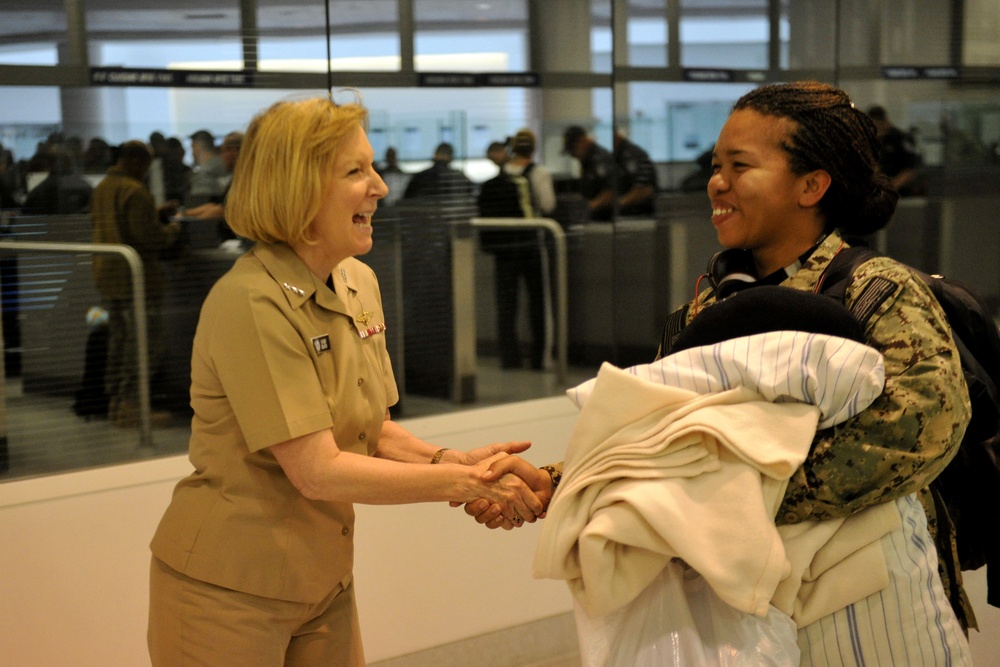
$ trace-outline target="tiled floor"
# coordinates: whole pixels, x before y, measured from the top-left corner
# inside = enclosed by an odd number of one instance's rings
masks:
[[[581,663],[577,642],[575,621],[571,612],[527,624],[512,627],[402,657],[371,663],[371,667],[580,667]]]

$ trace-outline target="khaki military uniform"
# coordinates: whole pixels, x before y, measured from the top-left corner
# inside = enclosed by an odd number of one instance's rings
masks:
[[[866,342],[884,355],[886,381],[884,391],[868,409],[840,425],[818,432],[806,462],[792,475],[776,520],[779,525],[843,517],[873,505],[887,502],[920,491],[933,536],[939,517],[926,486],[943,470],[956,453],[972,412],[958,353],[951,338],[945,315],[928,287],[906,267],[887,257],[877,257],[859,266],[845,295],[846,306],[867,316]],[[796,289],[814,291],[823,273],[844,241],[835,233],[828,236],[795,273],[779,284]],[[953,535],[936,535],[944,586],[955,605],[956,597],[962,600],[956,613],[963,622],[975,628],[974,616],[961,588],[961,571],[947,563],[955,563]],[[716,300],[706,290],[687,310],[688,322]]]
[[[286,246],[260,244],[241,258],[213,288],[203,306],[193,346],[191,399],[194,412],[189,454],[196,471],[179,483],[151,544],[153,556],[174,570],[196,580],[261,597],[314,604],[350,582],[353,560],[354,513],[351,504],[308,500],[290,483],[268,447],[322,429],[331,429],[340,450],[370,455],[376,451],[387,408],[399,399],[385,343],[385,319],[376,277],[370,268],[351,257],[332,272],[333,292]]]

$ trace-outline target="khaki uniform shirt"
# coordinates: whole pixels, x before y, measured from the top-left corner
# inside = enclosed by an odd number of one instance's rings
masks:
[[[331,429],[340,450],[372,455],[377,447],[387,407],[399,400],[383,334],[385,320],[377,281],[372,269],[351,257],[333,271],[334,292],[313,275],[288,246],[259,244],[214,285],[203,306],[193,346],[191,399],[194,412],[189,454],[196,471],[180,482],[151,544],[153,554],[175,570],[202,581],[261,596],[291,601],[316,602],[350,577],[353,563],[353,509],[351,504],[308,500],[290,483],[268,447],[322,429]]]

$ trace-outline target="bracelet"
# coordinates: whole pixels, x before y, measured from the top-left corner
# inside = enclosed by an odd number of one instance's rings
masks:
[[[562,476],[562,472],[551,465],[545,465],[539,469],[546,471],[550,476],[552,482],[553,492],[555,491],[559,484]]]
[[[440,462],[444,452],[448,451],[448,448],[441,448],[435,452],[430,461],[430,464],[437,464]]]

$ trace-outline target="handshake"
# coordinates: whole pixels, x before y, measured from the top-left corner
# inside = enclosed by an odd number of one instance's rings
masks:
[[[531,446],[526,442],[511,442],[492,445],[468,452],[465,456],[480,471],[478,488],[471,490],[474,500],[451,501],[451,507],[464,506],[465,512],[479,523],[491,529],[500,528],[510,530],[544,517],[555,489],[558,473],[548,467],[539,468],[515,455]]]

